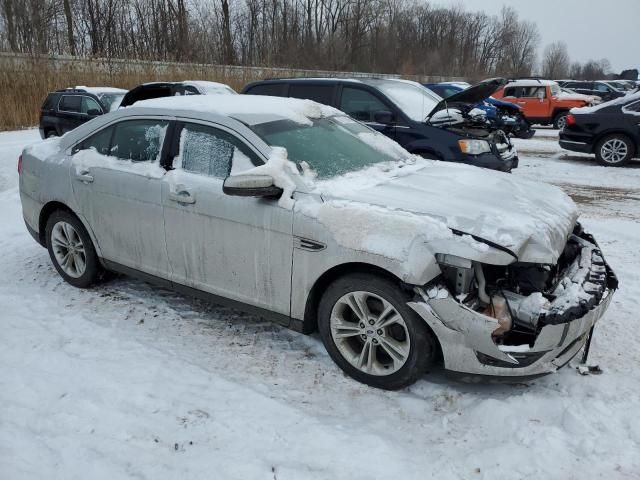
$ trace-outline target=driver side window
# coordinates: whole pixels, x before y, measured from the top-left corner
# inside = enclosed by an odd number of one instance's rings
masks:
[[[208,126],[192,123],[184,123],[180,135],[180,145],[178,155],[174,163],[185,171],[223,179],[230,175],[232,168],[236,171],[246,170],[262,163],[258,158],[255,153],[234,136],[228,132]]]
[[[388,111],[389,109],[384,103],[368,91],[362,89],[349,87],[343,87],[340,108],[341,110],[357,120],[367,122],[373,122],[375,113],[383,111]]]

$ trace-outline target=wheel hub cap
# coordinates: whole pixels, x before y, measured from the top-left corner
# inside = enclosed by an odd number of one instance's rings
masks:
[[[68,275],[73,278],[78,278],[82,276],[86,269],[86,256],[83,242],[76,230],[72,225],[64,221],[60,221],[54,225],[51,234],[51,240],[52,248],[56,261],[61,269]]]
[[[395,308],[383,298],[370,292],[357,291],[346,294],[337,301],[332,310],[330,322],[332,338],[341,355],[352,365],[365,373],[379,376],[392,374],[401,368],[407,361],[410,350],[410,342],[409,335],[405,321]]]
[[[603,144],[601,149],[601,153],[602,157],[606,162],[611,163],[618,163],[622,161],[626,158],[628,152],[628,148],[625,142],[621,140],[617,139],[610,139]]]

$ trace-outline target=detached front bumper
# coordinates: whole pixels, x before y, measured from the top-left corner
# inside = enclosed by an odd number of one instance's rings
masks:
[[[532,344],[513,346],[496,344],[491,336],[498,326],[497,320],[469,308],[459,302],[443,287],[426,291],[418,289],[423,301],[412,302],[408,305],[427,322],[440,342],[445,368],[452,371],[469,374],[505,377],[519,377],[536,376],[551,373],[568,363],[584,346],[592,328],[607,310],[617,286],[617,279],[600,254],[597,246],[593,240],[592,247],[578,258],[563,281],[572,282],[598,274],[603,280],[595,300],[588,303],[581,302],[582,312],[576,316],[574,308],[565,319],[555,316],[553,320],[542,324]],[[607,274],[602,277],[603,262]],[[596,252],[595,260],[591,262],[592,252]],[[566,302],[566,298],[562,297],[557,302]]]

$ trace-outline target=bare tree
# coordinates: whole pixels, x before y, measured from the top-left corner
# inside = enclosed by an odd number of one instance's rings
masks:
[[[542,67],[543,76],[552,79],[559,79],[566,78],[569,72],[570,66],[570,60],[566,44],[562,42],[554,42],[546,47],[543,54]]]

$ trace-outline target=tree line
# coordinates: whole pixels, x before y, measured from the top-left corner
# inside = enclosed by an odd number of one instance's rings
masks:
[[[506,6],[499,15],[468,11],[460,7],[440,7],[425,1],[411,0],[0,0],[0,50],[35,54],[64,54],[96,57],[315,69],[464,77],[475,80],[492,76],[520,77],[532,75],[536,70],[540,37],[536,24],[519,18],[515,9]],[[577,78],[593,74],[592,65],[571,64],[564,44],[554,44],[545,49],[541,70],[556,78],[570,76]],[[606,70],[608,64],[592,62]]]

